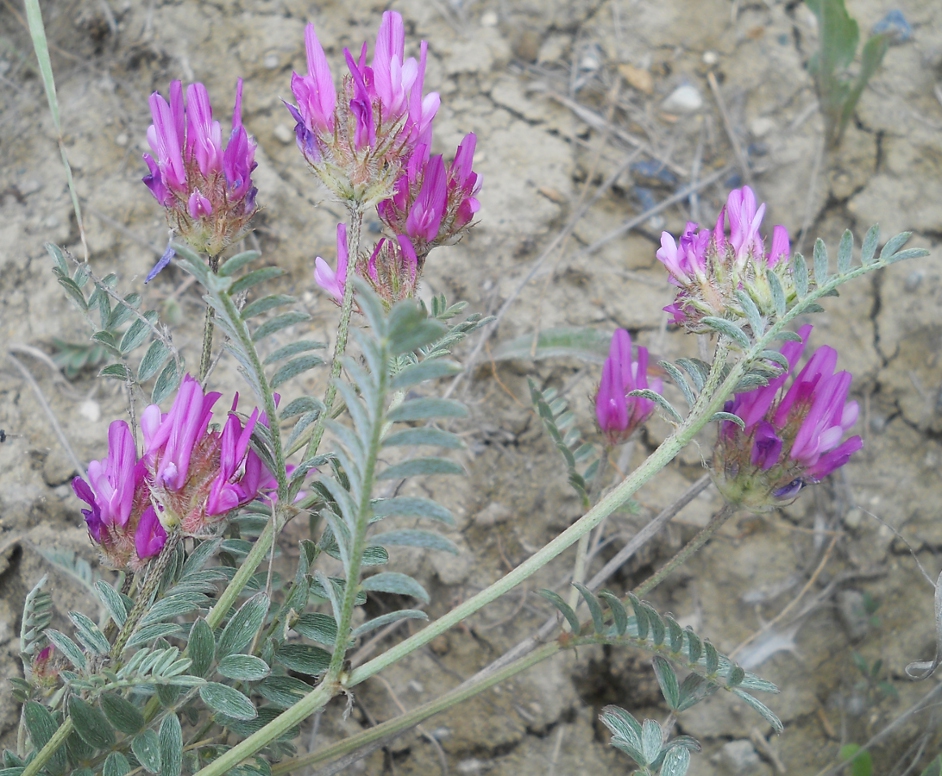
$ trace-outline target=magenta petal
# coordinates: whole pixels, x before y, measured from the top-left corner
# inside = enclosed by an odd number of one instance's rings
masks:
[[[135,536],[135,548],[138,556],[142,559],[146,559],[157,556],[165,545],[167,538],[166,531],[159,521],[153,506],[149,506],[142,514]]]

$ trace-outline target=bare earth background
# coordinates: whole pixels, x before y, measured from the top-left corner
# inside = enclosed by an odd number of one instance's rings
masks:
[[[735,656],[786,689],[766,700],[787,725],[776,738],[754,713],[718,697],[681,716],[678,729],[705,741],[691,774],[814,774],[834,763],[841,743],[867,741],[937,686],[906,681],[904,665],[933,655],[932,589],[915,565],[910,546],[933,578],[939,573],[942,400],[939,243],[942,237],[942,7],[938,0],[899,0],[913,39],[890,49],[837,153],[821,155],[822,122],[805,64],[817,40],[812,16],[801,3],[652,0],[409,0],[393,4],[406,17],[409,45],[430,41],[428,88],[442,92],[435,151],[451,154],[465,131],[479,134],[476,168],[485,175],[480,224],[461,245],[433,253],[422,291],[470,301],[472,310],[496,313],[578,210],[616,170],[634,161],[593,204],[510,307],[488,348],[530,331],[556,326],[626,327],[659,356],[698,354],[696,339],[665,330],[662,309],[672,294],[654,253],[661,228],[679,232],[691,214],[711,223],[730,188],[750,180],[770,209],[765,224],[784,223],[808,253],[816,235],[833,247],[846,227],[858,236],[878,221],[885,237],[905,229],[935,254],[855,283],[816,317],[813,344],[833,344],[854,376],[865,449],[837,476],[780,514],[734,521],[693,563],[656,592],[653,601],[730,653],[791,604],[789,611]],[[100,275],[116,270],[125,293],[135,289],[176,324],[176,340],[195,364],[203,304],[180,270],[167,270],[145,290],[142,280],[167,241],[163,214],[142,183],[148,94],[178,78],[205,82],[224,125],[238,75],[245,78],[245,122],[259,143],[257,181],[264,211],[255,234],[266,259],[290,271],[284,286],[313,314],[314,335],[331,338],[337,308],[312,286],[313,256],[334,260],[333,235],[340,208],[325,198],[299,157],[285,108],[291,70],[304,68],[303,24],[312,19],[337,72],[344,47],[373,39],[384,4],[376,2],[60,0],[44,3],[68,151],[83,203],[92,267]],[[31,372],[82,463],[104,454],[107,422],[126,413],[123,395],[87,372],[68,384],[23,346],[51,353],[53,337],[85,343],[89,330],[53,279],[44,241],[81,251],[52,128],[19,3],[4,0],[0,13],[0,340]],[[430,587],[433,617],[491,582],[569,524],[580,513],[560,464],[528,406],[525,377],[565,390],[589,432],[598,365],[574,360],[491,362],[486,349],[457,394],[469,403],[467,479],[421,486],[455,510],[460,558],[401,552],[393,561]],[[628,760],[610,748],[596,716],[606,702],[664,719],[648,659],[628,652],[587,649],[551,661],[410,733],[350,772],[412,774],[473,774],[595,774],[628,772]],[[82,585],[49,565],[34,548],[74,552],[97,563],[68,483],[75,470],[30,387],[11,361],[0,363],[0,590],[0,679],[19,675],[18,634],[22,598],[43,572],[51,574],[58,613],[96,607]],[[318,727],[317,745],[400,713],[452,687],[534,630],[549,613],[534,589],[561,586],[572,557],[568,555],[498,603],[358,691],[355,713],[345,722],[332,705]],[[636,513],[615,515],[607,525],[607,560],[634,530],[700,476],[712,442],[709,432],[639,496]],[[910,716],[875,748],[875,774],[896,774],[940,751],[940,714],[932,708]],[[709,489],[609,585],[621,593],[670,556],[720,504]],[[585,249],[654,203],[728,166],[716,183],[589,252]],[[899,699],[867,698],[849,654],[854,648],[870,662],[881,658]],[[847,0],[865,35],[895,5],[887,0]],[[618,464],[635,466],[668,431],[656,420]],[[0,737],[11,746],[18,714],[12,703],[0,700]],[[225,360],[217,373],[222,391],[246,390]],[[304,527],[293,525],[279,547],[291,559]],[[322,392],[322,373],[288,391]],[[863,610],[867,595],[880,605],[872,622]],[[744,173],[729,134],[749,164]]]

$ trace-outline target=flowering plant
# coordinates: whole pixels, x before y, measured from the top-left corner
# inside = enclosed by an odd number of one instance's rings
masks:
[[[671,717],[664,725],[609,705],[600,715],[616,745],[649,774],[684,775],[699,744],[689,736],[670,736],[675,716],[721,690],[743,701],[777,731],[783,724],[753,693],[778,690],[641,598],[698,551],[737,509],[775,509],[846,463],[861,446],[860,437],[843,438],[858,418],[847,372],[836,372],[837,351],[823,345],[798,369],[812,327],[792,325],[845,282],[925,251],[902,248],[909,235],[892,238],[877,257],[878,231],[868,231],[857,265],[849,231],[842,239],[833,275],[823,241],[815,244],[812,272],[781,227],[774,227],[768,252],[759,231],[765,210],[748,187],[731,192],[712,231],[689,224],[679,241],[665,232],[657,255],[679,292],[668,310],[675,324],[713,339],[712,359],[650,363],[650,353],[621,328],[610,339],[595,399],[597,431],[582,437],[577,416],[557,390],[531,382],[531,396],[584,507],[583,515],[505,575],[381,652],[351,661],[353,647],[400,620],[429,621],[430,593],[419,580],[396,569],[395,546],[458,553],[457,545],[431,527],[455,522],[447,506],[399,488],[409,478],[465,473],[447,452],[464,446],[447,424],[469,414],[462,402],[425,394],[432,381],[463,371],[449,354],[485,320],[437,296],[427,306],[413,299],[432,248],[459,240],[478,214],[482,177],[472,169],[477,137],[467,134],[450,162],[430,151],[439,95],[424,93],[428,48],[406,58],[403,18],[384,13],[372,54],[343,52],[348,71],[338,87],[312,24],[305,29],[308,73],[291,77],[297,142],[305,161],[347,214],[336,229],[337,269],[318,256],[313,279],[340,308],[330,359],[319,356],[325,344],[296,334],[310,319],[287,295],[258,293],[281,270],[254,266],[258,252],[228,253],[255,215],[254,144],[242,123],[242,84],[239,80],[231,135],[225,148],[203,85],[171,83],[169,100],[153,94],[144,183],[165,210],[174,241],[155,271],[173,259],[200,285],[206,305],[198,374],[188,373],[185,355],[138,294],[118,295],[115,276],[97,279],[86,262],[70,266],[65,251],[50,245],[56,278],[82,313],[100,312],[93,337],[116,358],[101,374],[122,380],[132,397],[153,379],[152,404],[109,425],[107,455],[71,482],[91,541],[120,578],[94,585],[104,613],[99,621],[72,611],[69,634],[52,627],[51,600],[41,580],[26,597],[21,644],[25,677],[13,684],[23,708],[20,746],[4,755],[4,767],[19,776],[65,773],[282,774],[344,755],[353,756],[565,649],[592,644],[649,652]],[[386,668],[413,653],[543,569],[571,546],[576,550],[570,595],[540,591],[566,622],[561,633],[555,612],[540,631],[459,688],[364,732],[300,756],[294,744],[299,725]],[[616,558],[590,577],[604,522],[711,424],[718,424],[711,475],[728,504],[676,556],[632,591],[597,591],[624,560]],[[616,450],[657,412],[671,424],[671,432],[640,465],[609,483]],[[246,416],[236,393],[224,417],[213,411],[224,394],[210,388],[218,359],[231,359],[257,404]],[[304,517],[293,575],[276,574],[272,558],[288,522]],[[310,395],[293,379],[329,362],[324,396]],[[373,209],[384,233],[370,250],[361,247],[364,215]],[[667,375],[689,406],[683,413],[673,405],[661,374]],[[397,605],[379,615],[365,603],[379,593]],[[298,394],[282,405],[280,390]]]

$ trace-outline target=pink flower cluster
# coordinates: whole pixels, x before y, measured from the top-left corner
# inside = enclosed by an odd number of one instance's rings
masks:
[[[254,159],[256,144],[248,135],[241,118],[242,82],[239,78],[229,140],[224,149],[220,124],[212,119],[212,110],[206,88],[202,83],[190,84],[186,90],[186,104],[180,80],[171,82],[169,102],[156,92],[149,97],[153,123],[148,129],[147,137],[153,153],[143,157],[150,171],[142,180],[167,211],[168,223],[196,250],[216,257],[229,245],[243,236],[249,221],[256,211],[256,188],[252,185],[251,174],[257,165]]]
[[[654,401],[638,396],[627,396],[631,391],[649,389],[659,394],[663,391],[663,382],[658,378],[648,379],[648,350],[640,345],[637,349],[637,359],[632,359],[632,346],[630,334],[626,330],[618,329],[613,336],[608,357],[603,366],[601,383],[596,396],[596,414],[599,428],[611,444],[619,444],[627,440],[635,430],[649,419],[655,408]]]
[[[145,451],[139,460],[131,432],[125,421],[113,421],[109,430],[109,456],[89,465],[87,482],[79,476],[72,481],[74,492],[91,507],[83,511],[90,536],[100,546],[103,556],[113,567],[139,570],[164,547],[169,531],[179,526],[187,533],[197,533],[275,487],[274,478],[248,444],[256,424],[267,420],[256,408],[244,423],[236,413],[237,395],[221,432],[209,427],[213,406],[221,396],[214,392],[204,394],[198,382],[187,374],[169,413],[162,413],[158,405],[147,406],[140,417]]]
[[[789,341],[780,349],[790,368],[764,386],[738,395],[726,404],[725,410],[742,418],[744,428],[731,421],[723,421],[714,455],[713,475],[719,489],[729,501],[758,511],[792,501],[804,485],[819,481],[847,462],[863,446],[860,437],[854,436],[842,441],[845,434],[856,422],[859,410],[856,402],[847,400],[852,377],[847,371],[835,372],[837,352],[826,345],[817,349],[786,390],[785,383],[795,370],[813,327],[806,325],[799,330],[800,342]]]
[[[776,274],[788,298],[794,297],[794,289],[788,265],[790,246],[787,231],[782,225],[773,227],[770,249],[767,253],[759,230],[766,210],[765,204],[757,205],[754,192],[747,186],[731,192],[713,230],[701,228],[695,222],[688,222],[684,232],[677,241],[667,232],[662,233],[661,246],[656,255],[668,270],[672,284],[680,289],[673,303],[664,309],[671,314],[675,323],[695,332],[706,331],[699,322],[705,316],[744,318],[745,314],[734,293],[742,289],[751,297],[762,314],[771,315],[774,311],[774,300],[766,273],[769,269]]]
[[[292,88],[298,106],[286,105],[295,119],[298,146],[320,179],[337,196],[361,208],[376,205],[379,218],[392,236],[380,239],[371,252],[350,258],[345,234],[338,231],[338,265],[335,273],[321,257],[316,259],[315,281],[339,302],[342,298],[350,259],[357,274],[366,279],[388,304],[413,296],[427,256],[433,247],[454,241],[467,229],[480,206],[477,197],[483,180],[472,168],[476,139],[470,132],[459,146],[452,164],[446,165],[441,155],[431,155],[432,123],[440,103],[438,93],[423,94],[428,44],[421,42],[419,59],[405,58],[404,22],[399,14],[388,10],[383,16],[370,65],[366,65],[368,45],[364,44],[357,60],[348,49],[344,53],[349,72],[339,91],[335,91],[329,64],[312,25],[306,26],[307,76],[293,75]]]

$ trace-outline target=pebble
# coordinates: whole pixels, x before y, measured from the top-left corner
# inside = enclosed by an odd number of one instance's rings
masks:
[[[497,26],[499,22],[499,18],[497,13],[493,11],[488,11],[482,14],[480,21],[481,26],[488,28],[492,28]]]
[[[79,408],[79,412],[84,418],[93,423],[95,423],[99,421],[101,417],[101,408],[99,403],[93,400],[87,400],[82,402]]]
[[[696,112],[703,106],[703,99],[698,89],[694,86],[690,84],[684,84],[675,89],[664,101],[661,106],[662,110],[668,113],[674,113],[687,114]]]
[[[620,74],[631,87],[644,94],[649,95],[653,93],[654,85],[653,76],[647,69],[636,67],[627,63],[618,64],[618,71]]]
[[[115,143],[122,147],[126,147],[129,142],[129,137],[127,133],[121,132],[115,138]]]
[[[866,610],[864,594],[859,590],[847,589],[839,592],[836,597],[837,609],[840,621],[844,626],[850,638],[855,641],[861,639],[868,633],[870,626],[870,616]]]
[[[277,125],[274,129],[273,134],[278,141],[286,145],[292,142],[296,137],[295,133],[287,125],[282,123]]]
[[[41,180],[37,178],[25,178],[17,187],[20,193],[24,196],[28,196],[39,191],[43,188],[43,184]]]
[[[860,527],[863,520],[864,514],[862,510],[856,507],[847,511],[843,518],[842,522],[849,530],[855,530]]]
[[[908,275],[904,283],[904,290],[910,293],[914,293],[921,286],[924,279],[924,273],[919,270],[915,270]]]
[[[474,521],[477,526],[484,528],[488,528],[507,521],[512,515],[511,510],[506,506],[499,502],[493,502],[480,512],[474,517]]]
[[[762,763],[753,745],[748,739],[733,740],[724,744],[719,753],[717,759],[721,772],[730,776],[749,776],[760,772]]]
[[[702,60],[706,65],[711,66],[716,65],[719,61],[719,56],[716,52],[707,50],[709,51],[704,52],[702,56]]]
[[[277,69],[280,65],[280,60],[279,56],[275,53],[270,53],[264,57],[263,62],[264,67],[269,70],[273,70]]]
[[[758,117],[749,123],[749,130],[753,137],[758,138],[764,137],[776,129],[777,125],[775,121],[768,117]]]

